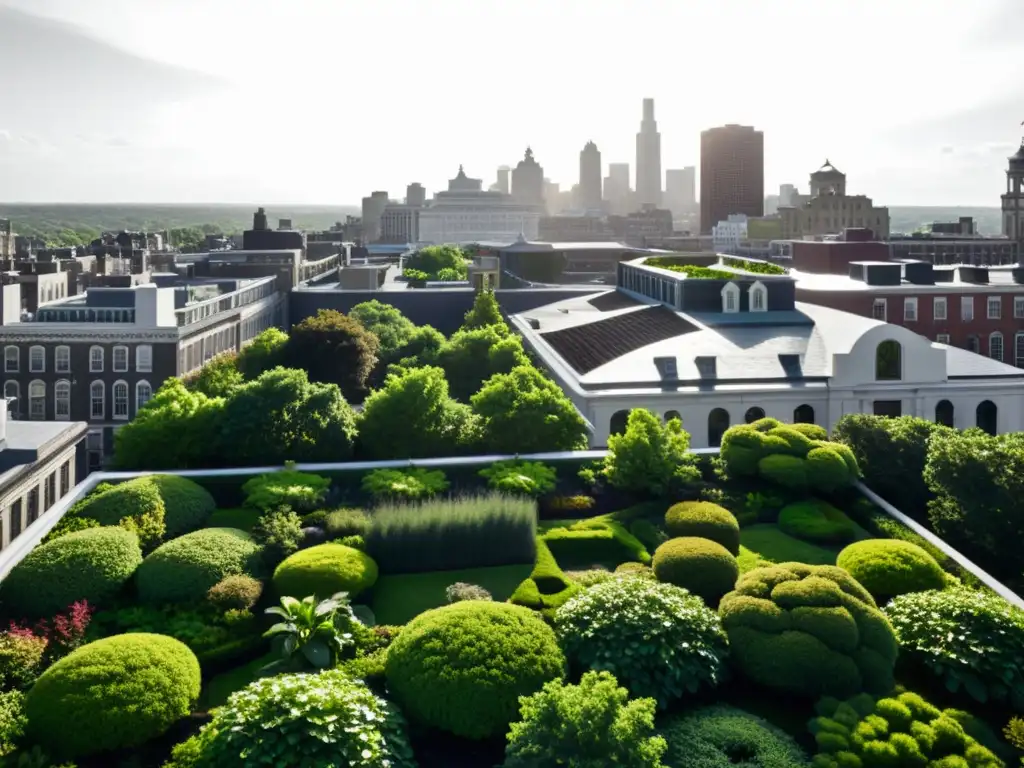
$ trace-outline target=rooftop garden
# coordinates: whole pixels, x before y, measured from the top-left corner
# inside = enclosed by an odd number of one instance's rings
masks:
[[[468,277],[468,267],[471,262],[467,257],[467,253],[455,245],[427,246],[418,250],[405,260],[402,276],[415,288],[429,282],[438,281],[442,282],[465,281]]]
[[[748,260],[743,258],[726,255],[722,255],[721,258],[723,264],[738,270],[756,274],[771,275],[783,275],[787,274],[786,269],[778,265],[763,261]]]
[[[693,264],[678,263],[678,257],[650,257],[643,260],[645,265],[684,274],[689,278],[704,279],[730,280],[735,278],[737,272],[745,272],[753,274],[772,275],[786,275],[786,270],[779,266],[766,262],[748,260],[736,257],[721,256],[721,265],[731,269],[721,269]]]
[[[1024,614],[985,588],[947,556],[869,502],[853,485],[860,478],[904,486],[905,500],[924,499],[920,518],[972,546],[1012,548],[1012,530],[982,523],[997,504],[1021,520],[1011,478],[958,458],[965,451],[995,451],[1013,476],[1019,440],[928,429],[916,421],[846,417],[831,438],[818,426],[765,419],[727,430],[719,457],[693,455],[682,423],[635,409],[603,460],[506,461],[387,469],[284,470],[227,478],[150,475],[96,487],[0,585],[0,766],[214,768],[240,766],[604,767],[871,766],[996,767],[1017,764],[1024,748]],[[414,438],[427,440],[443,409],[422,420],[411,405],[399,414]],[[253,450],[239,441],[223,462],[245,466]]]

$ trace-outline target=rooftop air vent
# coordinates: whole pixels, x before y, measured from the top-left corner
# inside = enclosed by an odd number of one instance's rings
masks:
[[[715,379],[717,375],[716,356],[697,356],[694,361],[701,379]]]
[[[779,354],[779,362],[787,378],[802,378],[802,366],[799,354]]]
[[[906,281],[912,284],[919,285],[931,285],[935,282],[932,263],[918,260],[908,260],[903,263],[903,276]]]
[[[534,330],[539,330],[541,326],[539,320],[535,318],[527,318],[530,328]]]
[[[677,360],[675,357],[654,357],[654,363],[657,368],[662,379],[675,380],[678,378]]]
[[[968,266],[960,266],[958,269],[958,277],[960,282],[964,283],[982,285],[988,284],[989,280],[988,275],[988,269],[984,267]]]

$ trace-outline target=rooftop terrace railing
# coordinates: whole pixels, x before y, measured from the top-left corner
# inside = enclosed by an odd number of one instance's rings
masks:
[[[53,528],[72,506],[102,482],[121,481],[152,474],[169,474],[189,478],[219,478],[246,477],[284,470],[284,465],[217,469],[181,470],[175,472],[157,473],[143,471],[125,472],[95,472],[89,475],[12,541],[0,553],[0,579],[4,578]],[[501,454],[461,457],[320,463],[298,463],[292,468],[306,472],[366,472],[375,470],[414,467],[437,469],[466,466],[476,466],[514,459],[545,462],[601,460],[608,455],[607,449],[526,454]],[[1024,599],[937,536],[886,501],[859,481],[856,486],[859,492],[888,515],[908,528],[944,553],[964,571],[969,573],[1013,606],[1024,610]],[[691,450],[696,455],[715,455],[720,451],[716,448]]]

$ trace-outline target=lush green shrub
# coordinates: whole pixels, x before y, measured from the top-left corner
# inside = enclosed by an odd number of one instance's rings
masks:
[[[491,593],[481,586],[464,582],[455,582],[445,589],[446,599],[448,603],[453,603],[468,600],[478,600],[489,601],[493,599]]]
[[[557,610],[555,618],[556,630],[570,660],[586,669],[610,672],[635,695],[653,697],[663,706],[688,692],[695,693],[701,685],[717,686],[723,674],[728,645],[718,616],[697,597],[678,587],[638,578],[622,578],[599,584],[578,594]]]
[[[733,589],[739,576],[739,567],[735,557],[723,545],[709,539],[694,537],[680,537],[671,539],[659,547],[653,556],[652,567],[659,581],[682,587],[704,599],[709,604],[714,605],[728,592]]]
[[[734,555],[738,554],[740,543],[739,525],[734,515],[726,509],[716,504],[700,501],[679,502],[670,507],[665,517],[666,529],[671,537],[700,537],[717,542]]]
[[[805,423],[793,423],[786,425],[786,427],[802,434],[806,437],[813,441],[828,441],[829,437],[828,432],[825,428],[817,424]]]
[[[609,516],[578,521],[568,527],[550,528],[542,536],[560,563],[577,566],[587,566],[602,563],[612,565],[628,560],[649,564],[651,557],[644,545],[620,522]]]
[[[340,544],[366,553],[367,547],[366,542],[364,537],[359,535],[353,535],[349,536],[345,536],[335,541]]]
[[[233,609],[247,610],[253,608],[262,596],[263,586],[262,582],[250,576],[243,574],[235,574],[226,577],[210,588],[207,594],[207,600],[216,608],[222,611]]]
[[[260,548],[244,531],[222,528],[207,528],[169,541],[147,556],[136,573],[136,582],[139,596],[144,602],[157,603],[192,602],[202,600],[210,589],[228,575],[245,573],[259,577],[264,573]]]
[[[946,586],[946,576],[939,564],[922,548],[909,542],[891,539],[872,539],[853,543],[841,551],[837,559],[837,566],[849,572],[881,604],[898,595],[914,592],[942,589]]]
[[[625,433],[608,437],[608,454],[604,461],[603,474],[613,487],[638,494],[660,496],[670,493],[673,488],[700,479],[695,456],[689,452],[689,435],[683,428],[680,420],[672,419],[663,424],[660,418],[647,409],[632,409],[629,414]]]
[[[284,559],[299,549],[305,537],[301,521],[297,513],[287,506],[281,506],[264,512],[252,530],[252,538],[262,549],[263,558],[269,569],[274,568]]]
[[[656,578],[651,567],[639,563],[631,562],[623,563],[616,567],[615,574],[620,577],[640,577],[655,580]]]
[[[384,504],[375,511],[372,528],[366,536],[367,549],[385,573],[406,573],[517,564],[532,562],[535,554],[536,504],[532,500],[493,493],[475,497],[429,500],[420,505]]]
[[[48,748],[58,757],[75,758],[115,749],[135,747],[162,734],[178,720],[188,715],[200,692],[200,666],[193,652],[180,641],[160,635],[135,633],[110,637],[81,647],[50,667],[29,691],[25,703],[29,737]]]
[[[12,569],[0,585],[0,599],[12,614],[25,617],[47,617],[64,610],[77,601],[86,599],[92,606],[101,605],[119,592],[143,561],[137,535],[117,526],[105,526],[71,533],[36,548]]]
[[[46,638],[31,632],[17,631],[13,632],[7,631],[0,634],[0,687],[7,689],[27,689],[34,682],[44,667],[44,659],[49,643]]]
[[[24,713],[24,693],[18,690],[0,691],[0,758],[8,755],[15,750],[17,743],[24,734],[27,723],[27,719]]]
[[[616,574],[602,567],[595,567],[589,569],[565,572],[565,576],[572,582],[583,588],[587,588],[595,585],[618,577]]]
[[[155,485],[164,503],[166,534],[167,538],[173,538],[203,528],[216,507],[216,503],[212,495],[198,483],[183,477],[172,475],[158,474],[147,477]]]
[[[697,709],[671,719],[660,731],[667,743],[666,765],[690,768],[730,768],[739,764],[745,768],[802,768],[808,765],[807,757],[791,736],[766,721],[743,710],[727,706],[710,706]]]
[[[350,766],[354,768],[413,768],[416,764],[405,733],[405,723],[399,712],[385,700],[375,695],[362,683],[340,670],[329,670],[315,674],[290,674],[261,679],[232,694],[225,705],[215,710],[212,719],[194,739],[176,748],[172,757],[180,761],[185,754],[196,755],[195,762],[184,763],[180,768],[215,768],[238,765]]]
[[[642,543],[648,552],[652,552],[659,546],[669,539],[669,536],[660,528],[649,520],[645,519],[636,519],[629,526],[629,532]]]
[[[800,490],[808,487],[808,477],[805,459],[782,453],[765,456],[758,461],[758,472],[761,477],[789,489]]]
[[[147,551],[157,546],[166,533],[166,508],[159,489],[148,475],[114,485],[107,486],[101,491],[92,493],[74,505],[67,513],[72,516],[95,520],[102,526],[121,526],[137,534],[143,551]]]
[[[481,739],[502,733],[517,716],[519,697],[534,693],[550,680],[561,678],[565,671],[565,660],[554,633],[542,620],[526,608],[504,603],[477,601],[463,601],[422,613],[407,624],[389,648],[386,665],[387,682],[392,695],[408,714],[425,724],[466,738]]]
[[[327,513],[323,528],[329,539],[337,539],[352,536],[365,536],[372,526],[371,517],[362,509],[342,508]],[[307,525],[311,524],[303,522]]]
[[[778,526],[785,533],[796,538],[820,544],[831,545],[843,544],[853,541],[856,536],[856,526],[845,513],[818,499],[809,499],[788,505],[781,510],[778,520]]]
[[[995,755],[968,735],[951,711],[943,712],[914,693],[904,692],[893,697],[874,700],[865,694],[844,702],[831,698],[823,699],[817,707],[819,716],[811,721],[810,728],[815,737],[819,751],[814,760],[814,768],[873,768],[877,766],[933,766],[945,768],[1004,768],[1004,763]]]
[[[488,488],[502,493],[535,497],[553,491],[556,485],[556,472],[554,468],[539,462],[512,460],[514,461],[497,462],[479,471],[479,475],[488,481]]]
[[[868,592],[845,571],[833,566],[812,566],[799,563],[786,563],[753,569],[740,577],[735,590],[723,598],[718,609],[729,638],[735,665],[747,677],[761,685],[806,696],[833,695],[846,696],[859,692],[885,693],[892,689],[897,646],[892,628]]]
[[[1017,710],[1024,710],[1024,611],[1014,607],[998,596],[989,592],[958,588],[949,590],[912,593],[897,597],[885,607],[885,611],[895,630],[902,650],[942,678],[947,688],[954,692],[963,691],[978,701],[1009,700]]]
[[[241,530],[249,533],[258,521],[261,513],[257,509],[241,507],[242,508],[219,509],[215,510],[208,520],[207,527],[214,528],[229,528]]]
[[[85,518],[70,514],[70,512],[64,515],[46,535],[42,540],[42,543],[47,543],[67,534],[86,529],[100,527],[99,522],[90,518]]]
[[[554,512],[584,512],[590,510],[595,504],[593,497],[585,495],[580,495],[566,496],[555,496],[547,501],[547,507]]]
[[[443,471],[420,468],[411,468],[407,469],[379,469],[370,472],[362,478],[362,489],[376,501],[418,501],[435,496],[448,490],[449,484]]]
[[[287,468],[282,471],[272,472],[252,478],[242,485],[242,491],[245,495],[245,506],[260,510],[264,512],[285,505],[300,513],[313,511],[321,506],[330,486],[330,479],[318,475]]]
[[[370,588],[376,582],[378,574],[377,564],[364,552],[336,543],[328,543],[301,550],[284,560],[276,569],[273,576],[274,589],[279,595],[302,598],[312,594],[325,599],[338,592],[346,592],[353,598]]]
[[[666,748],[665,740],[654,734],[655,702],[651,699],[629,699],[629,692],[618,685],[615,677],[606,672],[589,672],[583,675],[579,685],[567,685],[559,680],[548,682],[542,690],[520,700],[521,720],[512,724],[508,737],[504,768],[534,768],[538,766],[570,765],[576,768],[603,768],[611,764],[625,768],[662,768],[661,757]]]
[[[510,599],[511,603],[540,611],[545,618],[553,619],[556,610],[580,590],[580,585],[571,581],[561,569],[544,539],[538,538],[536,544],[536,560],[532,573],[516,589]]]

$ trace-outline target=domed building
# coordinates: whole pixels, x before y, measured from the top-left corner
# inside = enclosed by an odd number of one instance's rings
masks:
[[[1003,234],[1009,238],[1024,243],[1024,138],[1022,138],[1021,146],[1016,153],[1008,158],[1007,183],[1006,193],[1002,195]]]
[[[888,208],[874,206],[873,200],[863,195],[846,195],[846,176],[826,159],[822,167],[810,175],[810,198],[801,198],[798,205],[791,207],[780,207],[781,239],[799,239],[837,234],[848,228],[869,228],[880,241],[888,238],[890,223]]]

